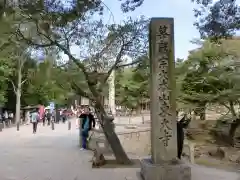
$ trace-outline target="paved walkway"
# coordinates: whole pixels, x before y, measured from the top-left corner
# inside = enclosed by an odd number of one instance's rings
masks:
[[[72,130],[68,131],[67,128],[67,124],[57,124],[53,132],[48,126],[44,127],[40,126],[37,134],[32,134],[31,126],[23,126],[18,133],[15,128],[13,128],[0,132],[0,179],[3,180],[91,180],[136,180],[136,173],[140,170],[137,168],[127,168],[119,169],[121,168],[103,169],[92,169],[89,161],[92,156],[92,152],[80,151],[78,147],[78,133],[74,125]],[[227,172],[195,165],[192,170],[193,174],[193,180],[240,180],[240,179],[237,173]]]

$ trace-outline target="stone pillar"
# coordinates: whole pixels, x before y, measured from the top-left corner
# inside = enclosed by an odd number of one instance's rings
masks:
[[[108,97],[109,101],[109,107],[114,117],[116,114],[115,99],[115,71],[114,69],[109,77],[108,81],[109,89],[109,99]]]
[[[175,90],[176,84],[174,74],[174,48],[173,25],[173,19],[152,19],[150,26],[150,60],[151,82],[150,81],[151,89],[150,97],[151,121],[152,132],[151,141],[152,147],[151,151],[152,155],[152,161],[155,163],[160,163],[163,161],[169,161],[177,157],[177,146],[176,123],[176,109]]]
[[[81,105],[86,106],[90,105],[90,103],[89,99],[85,97],[81,97]]]
[[[149,38],[150,52],[150,63],[151,79],[150,86],[151,92],[150,99],[151,121],[151,159],[145,159],[141,161],[141,171],[142,177],[146,180],[187,180],[191,179],[191,169],[181,161],[177,159],[177,138],[176,115],[176,101],[175,93],[176,85],[174,71],[174,22],[173,18],[152,18],[150,24],[150,34]]]

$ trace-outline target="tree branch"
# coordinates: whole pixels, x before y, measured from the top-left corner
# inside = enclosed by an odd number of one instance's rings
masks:
[[[11,83],[15,94],[17,94],[16,86],[15,85],[13,81],[11,80],[9,80]]]
[[[142,61],[142,59],[138,59],[138,60],[133,61],[130,63],[119,65],[116,66],[116,70],[118,68],[126,67],[129,66],[134,65]]]
[[[230,112],[230,106],[228,106],[228,105],[224,103],[219,103],[228,109]]]
[[[81,62],[77,59],[63,46],[58,42],[55,40],[53,40],[49,37],[45,35],[44,35],[50,42],[49,44],[41,45],[42,44],[37,44],[33,42],[32,41],[32,40],[25,38],[23,34],[20,32],[19,32],[21,36],[23,39],[24,40],[28,42],[28,43],[37,47],[47,47],[56,45],[56,46],[64,52],[64,54],[66,54],[69,58],[71,60],[81,69],[84,75],[90,90],[93,94],[94,97],[98,97],[99,94],[97,92],[94,88],[90,83],[90,79],[85,67]],[[96,101],[98,101],[97,99]]]
[[[112,66],[108,71],[102,82],[102,85],[101,88],[103,85],[107,80],[112,72],[116,67],[119,62],[121,61],[122,55],[124,50],[123,47],[122,47],[119,52],[116,58],[115,62]]]
[[[25,37],[19,29],[18,29],[16,33],[20,38],[21,36],[21,39],[20,39],[17,37],[16,36],[17,40],[21,41],[20,40],[26,41],[25,42],[29,45],[30,45],[34,46],[38,48],[42,48],[54,46],[56,44],[51,43],[45,44],[39,44],[34,42],[30,39]]]
[[[66,40],[66,45],[69,52],[70,50],[70,36],[68,39],[67,35],[68,33],[63,30],[63,33]]]
[[[94,98],[88,93],[84,91],[73,81],[71,81],[71,85],[74,90],[77,91],[78,94],[89,99],[94,101]]]
[[[85,68],[83,64],[70,53],[68,49],[67,49],[56,40],[54,40],[50,37],[45,34],[40,32],[38,26],[37,20],[36,20],[31,17],[28,17],[34,21],[37,29],[37,33],[45,37],[50,43],[46,44],[39,44],[34,42],[30,39],[25,37],[20,30],[20,29],[17,30],[18,34],[22,39],[23,40],[29,44],[37,47],[38,49],[39,47],[41,48],[53,46],[56,46],[64,52],[69,58],[69,59],[73,60],[73,61],[83,72],[87,81],[89,81],[89,78]]]
[[[103,80],[102,83],[101,87],[104,85],[102,84],[106,84],[105,83],[114,69],[116,69],[117,66],[120,62],[124,52],[127,46],[129,46],[134,40],[135,38],[136,40],[136,36],[135,35],[132,39],[125,43],[124,41],[124,37],[122,40],[123,43],[119,52],[117,55],[116,59],[114,63],[110,69],[108,70],[107,74]]]
[[[26,79],[22,81],[21,84],[22,85],[28,80]]]

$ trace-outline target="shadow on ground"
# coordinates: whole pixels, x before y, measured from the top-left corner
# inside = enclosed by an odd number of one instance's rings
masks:
[[[101,168],[140,168],[140,160],[138,159],[131,159],[132,164],[126,165],[117,164],[116,160],[112,159],[108,159],[107,161],[106,159],[106,163],[105,165],[100,167]]]

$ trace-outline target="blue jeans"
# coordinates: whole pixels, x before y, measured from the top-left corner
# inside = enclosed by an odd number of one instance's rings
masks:
[[[82,148],[87,149],[87,144],[88,132],[83,131],[81,136],[82,138]]]

